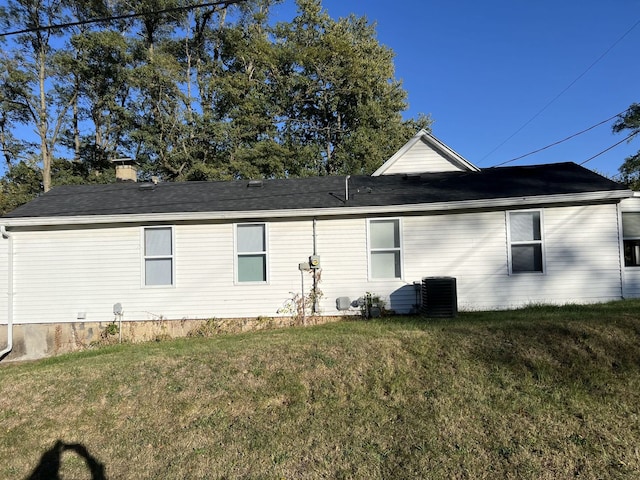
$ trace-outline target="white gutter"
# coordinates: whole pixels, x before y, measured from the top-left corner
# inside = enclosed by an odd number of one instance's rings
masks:
[[[6,348],[0,351],[0,361],[7,355],[10,353],[13,347],[13,238],[6,230],[4,224],[0,228],[0,233],[3,238],[8,240],[8,259],[7,263],[8,275],[8,280],[7,289],[8,293],[7,324],[7,344]]]
[[[326,208],[269,210],[186,212],[139,214],[96,215],[41,217],[9,218],[2,219],[7,227],[32,227],[66,225],[129,224],[141,223],[193,221],[223,221],[266,218],[288,218],[367,215],[413,213],[429,213],[498,208],[521,208],[525,206],[538,205],[618,200],[632,197],[632,190],[607,191],[520,197],[514,197],[480,200],[467,200],[463,201],[354,207],[347,206]]]

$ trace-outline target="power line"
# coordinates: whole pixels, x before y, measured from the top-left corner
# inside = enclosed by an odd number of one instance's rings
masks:
[[[494,167],[499,167],[504,165],[521,159],[540,152],[552,147],[558,145],[567,141],[573,138],[583,134],[624,114],[628,109],[621,112],[583,130],[579,132],[573,134],[563,139],[550,144],[520,156],[516,157],[493,166]]]
[[[220,0],[220,1],[176,7],[159,10],[149,11],[138,13],[133,13],[94,19],[90,19],[50,25],[34,27],[2,33],[0,33],[0,38],[15,35],[40,31],[48,31],[52,30],[97,23],[105,23],[150,15],[154,15],[180,12],[187,11],[199,8],[204,8],[224,5],[226,7],[230,5],[241,3],[246,0]]]
[[[640,24],[640,19],[633,25],[607,49],[573,81],[564,89],[545,105],[534,115],[518,129],[506,139],[483,157],[480,161],[484,160],[500,148],[519,133],[531,123],[559,98],[583,77],[629,34]]]
[[[624,142],[630,139],[634,136],[640,133],[640,131],[635,131],[622,140],[609,147],[593,156],[582,162],[578,165],[583,165],[590,161],[611,150],[619,145]]]

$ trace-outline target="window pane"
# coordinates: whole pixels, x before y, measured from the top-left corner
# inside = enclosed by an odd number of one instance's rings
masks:
[[[625,266],[640,266],[640,240],[624,240],[624,256]]]
[[[377,220],[370,222],[370,235],[371,247],[372,249],[385,248],[400,248],[399,221],[397,220]]]
[[[372,278],[400,278],[401,274],[400,269],[400,252],[396,251],[390,252],[371,252],[371,266],[372,270],[371,274]]]
[[[640,213],[634,213],[628,212],[622,214],[623,232],[623,237],[640,237]]]
[[[172,285],[172,259],[147,259],[145,262],[145,285]]]
[[[144,230],[145,240],[145,256],[163,256],[172,255],[172,247],[171,228],[150,228]]]
[[[242,255],[238,257],[238,282],[262,282],[266,281],[266,255]]]
[[[266,251],[265,244],[265,226],[261,224],[256,225],[237,225],[237,248],[238,252],[262,252]]]
[[[533,245],[516,245],[512,246],[512,272],[542,272],[542,247],[538,244]]]
[[[511,240],[516,242],[521,241],[541,240],[540,227],[540,212],[517,212],[510,214],[510,224]]]

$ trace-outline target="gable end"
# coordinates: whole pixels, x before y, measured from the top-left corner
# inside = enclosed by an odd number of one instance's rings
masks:
[[[476,172],[481,170],[435,137],[424,130],[421,130],[411,139],[377,170],[371,176],[398,174],[425,173],[434,173],[458,171]]]

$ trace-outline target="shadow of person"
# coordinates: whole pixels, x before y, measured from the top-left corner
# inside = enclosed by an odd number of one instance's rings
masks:
[[[88,469],[90,470],[92,480],[106,480],[104,465],[88,452],[88,450],[81,444],[70,444],[58,440],[53,447],[45,452],[42,456],[39,463],[33,471],[25,480],[61,480],[60,474],[60,470],[62,455],[65,451],[72,451],[84,459]]]

